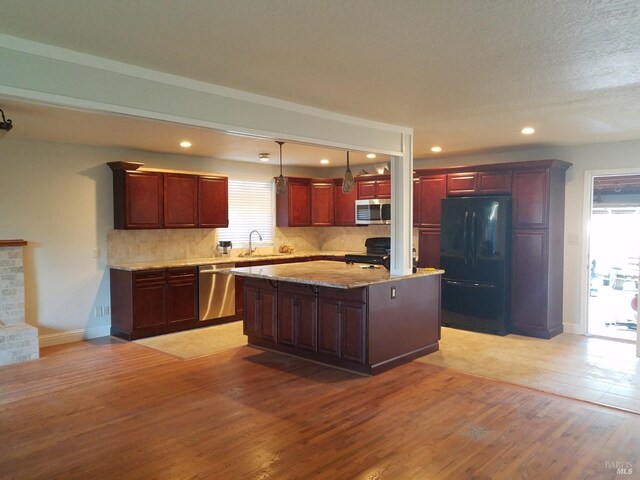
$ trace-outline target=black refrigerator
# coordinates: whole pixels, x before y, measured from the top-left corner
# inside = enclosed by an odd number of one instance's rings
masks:
[[[466,197],[441,199],[441,231],[440,266],[445,272],[442,279],[442,310],[441,317],[443,325],[503,335],[509,331],[510,313],[511,201],[510,196],[492,196],[490,197]]]

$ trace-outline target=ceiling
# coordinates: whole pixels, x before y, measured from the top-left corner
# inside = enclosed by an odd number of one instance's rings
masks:
[[[0,32],[165,72],[358,117],[414,128],[414,157],[432,158],[431,146],[438,145],[444,149],[440,156],[536,145],[570,145],[639,139],[640,131],[640,4],[635,0],[335,0],[327,2],[292,0],[193,0],[185,3],[172,0],[57,0],[53,2],[0,0]],[[100,115],[20,104],[7,105],[7,99],[0,99],[17,126],[10,134],[20,138],[19,122],[33,122],[29,135],[88,136],[61,128],[54,133],[47,124],[39,134],[33,114],[62,115],[68,124],[96,121],[113,128],[92,129],[95,143],[175,151],[174,138],[165,135],[186,129],[121,117],[106,119]],[[238,139],[200,130],[184,130],[195,138],[193,154],[255,161],[257,140]],[[318,159],[301,147],[300,157],[317,164]],[[536,134],[524,137],[519,131],[527,125],[536,128]],[[127,120],[129,134],[114,135]],[[258,146],[275,155],[274,144]],[[359,156],[354,163],[367,161]]]

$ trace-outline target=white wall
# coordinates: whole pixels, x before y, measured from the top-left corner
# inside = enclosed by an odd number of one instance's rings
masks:
[[[25,302],[27,323],[38,328],[42,346],[84,338],[109,335],[110,316],[96,318],[93,314],[95,306],[110,306],[110,298],[106,240],[108,231],[113,228],[112,172],[105,162],[126,160],[145,163],[147,167],[204,171],[226,174],[233,178],[246,177],[269,179],[277,174],[277,166],[189,157],[45,142],[12,140],[7,136],[0,143],[0,239],[23,238],[30,243],[25,249]],[[286,174],[312,176],[312,169],[288,168]],[[93,249],[99,247],[102,254],[97,259],[93,257]]]
[[[423,159],[415,160],[414,165],[415,169],[433,167],[550,159],[564,160],[573,164],[566,174],[565,206],[564,281],[563,291],[564,295],[563,320],[565,331],[577,333],[586,333],[586,326],[580,323],[581,313],[581,278],[582,268],[589,268],[582,260],[582,243],[586,237],[588,227],[583,220],[584,198],[584,171],[591,170],[637,168],[640,164],[640,140],[632,141],[564,147],[552,147],[490,153],[427,160]]]

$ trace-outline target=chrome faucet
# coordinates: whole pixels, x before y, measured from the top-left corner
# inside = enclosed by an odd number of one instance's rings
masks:
[[[263,240],[261,234],[257,231],[259,230],[253,230],[250,232],[249,239],[249,254],[247,255],[251,256],[251,255],[255,249],[253,248],[252,247],[252,235],[254,232],[258,234],[260,242],[261,241]]]

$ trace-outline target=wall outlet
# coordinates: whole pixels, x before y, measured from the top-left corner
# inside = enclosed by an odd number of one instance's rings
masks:
[[[100,305],[100,307],[95,307],[94,312],[94,316],[97,317],[102,317],[103,315],[103,309]]]
[[[391,287],[391,299],[395,299],[396,297],[396,287]]]
[[[104,306],[103,309],[103,316],[109,316],[110,314],[110,306]]]
[[[99,258],[100,256],[100,249],[99,247],[95,247],[93,250],[93,258]]]
[[[94,315],[96,318],[110,315],[110,306],[99,306],[94,308]]]

